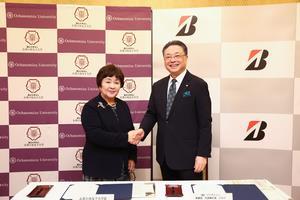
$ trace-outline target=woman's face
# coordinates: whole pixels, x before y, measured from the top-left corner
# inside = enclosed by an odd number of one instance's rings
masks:
[[[119,79],[118,79],[114,76],[110,77],[107,77],[102,80],[101,85],[99,88],[101,94],[104,99],[109,100],[114,100],[114,99],[118,94],[121,87],[121,83]]]

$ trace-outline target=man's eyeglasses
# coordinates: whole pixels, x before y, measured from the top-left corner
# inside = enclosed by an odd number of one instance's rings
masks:
[[[173,55],[167,55],[163,58],[167,61],[169,61],[173,59],[177,61],[178,60],[179,60],[184,56],[186,55],[175,54],[177,55],[175,55],[171,56]]]

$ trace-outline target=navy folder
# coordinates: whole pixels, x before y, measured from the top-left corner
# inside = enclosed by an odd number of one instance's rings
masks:
[[[132,196],[132,183],[127,183],[123,184],[103,184],[99,185],[99,187],[97,191],[97,194],[114,194],[114,199],[117,200],[130,200]]]
[[[233,200],[268,200],[264,194],[258,189],[256,185],[252,184],[224,184],[222,186],[226,193],[233,193]]]

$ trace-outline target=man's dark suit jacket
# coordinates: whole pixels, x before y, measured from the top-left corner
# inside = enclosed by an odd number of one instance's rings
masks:
[[[118,120],[113,111],[103,98],[99,95],[85,104],[82,111],[81,118],[82,124],[86,134],[86,141],[83,152],[83,172],[85,175],[97,178],[117,178],[121,176],[121,168],[124,163],[126,169],[128,165],[128,159],[135,160],[136,162],[137,151],[136,146],[128,143],[128,131],[133,130],[134,129],[130,111],[126,102],[116,98],[116,101]]]
[[[149,102],[147,111],[140,125],[140,127],[144,129],[146,137],[152,129],[156,122],[158,122],[158,127],[156,145],[156,158],[159,164],[163,164],[164,158],[170,168],[175,170],[194,169],[195,156],[211,157],[211,120],[211,102],[207,83],[202,79],[194,75],[187,71],[181,84],[177,92],[173,103],[170,112],[168,119],[166,119],[167,90],[168,86],[169,76],[162,79],[152,85],[152,91]]]

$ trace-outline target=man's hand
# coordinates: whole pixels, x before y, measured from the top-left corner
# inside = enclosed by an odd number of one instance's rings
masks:
[[[206,157],[196,156],[195,161],[194,167],[194,171],[195,173],[199,173],[204,170],[204,167],[205,169],[207,163],[207,159]]]
[[[144,136],[144,132],[143,129],[138,129],[136,130],[132,130],[128,132],[128,142],[132,144],[137,145]]]

